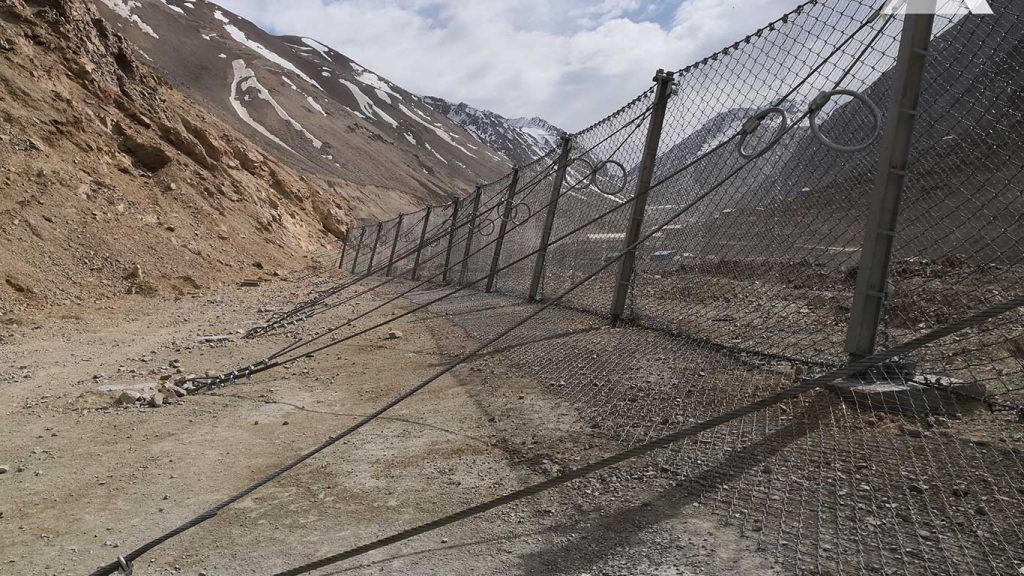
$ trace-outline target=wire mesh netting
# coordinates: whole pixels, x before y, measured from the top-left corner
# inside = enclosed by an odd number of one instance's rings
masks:
[[[935,16],[921,83],[909,167],[894,230],[868,229],[891,164],[890,131],[906,110],[895,109],[910,18],[879,13],[880,0],[813,0],[714,56],[678,71],[664,114],[649,190],[642,186],[646,142],[660,102],[653,87],[601,122],[569,137],[566,162],[557,149],[447,205],[420,212],[387,222],[351,231],[345,247],[357,276],[393,260],[392,276],[409,276],[418,252],[424,287],[408,297],[462,326],[480,342],[513,330],[474,362],[504,362],[574,405],[584,420],[630,446],[740,407],[845,363],[850,354],[855,295],[872,234],[895,237],[876,345],[884,350],[1020,294],[1024,276],[1024,123],[1022,117],[1024,14],[1009,0],[991,2],[998,17]],[[717,427],[658,454],[664,469],[716,513],[773,551],[798,573],[1006,574],[1024,568],[1024,467],[1020,460],[1024,444],[1024,318],[1019,310],[971,327],[854,377]],[[616,287],[627,282],[626,327],[608,326]],[[538,269],[541,301],[558,303],[530,319],[542,304],[526,302]],[[636,246],[628,245],[631,213],[643,207]],[[635,269],[623,277],[622,254],[636,249]],[[548,210],[554,210],[549,245],[543,245]],[[497,254],[492,294],[482,293]]]

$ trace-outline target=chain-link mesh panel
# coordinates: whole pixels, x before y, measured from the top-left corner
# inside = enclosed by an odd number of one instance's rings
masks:
[[[421,253],[420,264],[417,277],[421,279],[431,279],[440,284],[445,262],[445,255],[447,251],[448,239],[453,227],[452,215],[454,210],[455,202],[433,207],[429,219],[427,239]]]
[[[629,201],[636,189],[636,167],[642,155],[654,94],[653,89],[646,92],[605,120],[572,137],[568,166],[551,237],[560,240],[548,248],[541,295],[559,294],[622,250],[630,209]],[[564,305],[606,314],[610,309],[618,267],[608,266],[597,279],[564,299]],[[616,166],[629,167],[623,170],[616,170]]]
[[[552,188],[558,168],[556,164],[559,152],[556,148],[520,169],[517,187],[512,198],[512,205],[506,225],[507,231],[502,241],[499,268],[505,268],[496,275],[495,289],[507,294],[514,294],[523,297],[528,295],[537,256],[527,257],[537,251],[540,246],[545,218],[551,204]]]
[[[847,144],[871,142],[864,150],[844,154],[824,146],[811,131],[806,111],[818,93],[839,88],[863,92],[884,114],[891,82],[882,76],[895,62],[901,26],[898,18],[873,18],[874,2],[824,2],[807,7],[780,24],[707,63],[681,72],[678,92],[668,106],[656,172],[645,221],[647,229],[664,224],[667,217],[696,202],[681,218],[673,220],[639,250],[632,300],[635,317],[643,323],[731,347],[780,356],[832,362],[841,359],[852,287],[844,275],[856,262],[879,146],[877,131],[884,121],[861,103],[848,97],[835,98],[816,116],[822,133]],[[744,124],[767,107],[775,107],[753,134],[744,137]],[[742,171],[705,198],[708,189],[742,166]],[[741,154],[741,146],[749,156],[767,147],[764,154],[751,160]],[[789,130],[781,134],[783,113]]]
[[[846,335],[869,214],[884,151],[881,130],[892,117],[895,66],[904,18],[875,14],[881,0],[813,1],[723,52],[682,70],[667,107],[626,314],[638,325],[614,329],[606,325],[620,265],[606,265],[623,250],[656,92],[649,90],[611,116],[574,136],[543,275],[543,297],[562,301],[509,334],[475,361],[507,363],[572,403],[585,421],[630,446],[747,405],[844,362]],[[1024,401],[1024,320],[1017,311],[943,339],[892,363],[714,428],[659,454],[663,469],[698,503],[738,526],[798,573],[1005,574],[1024,567],[1020,511],[1024,509],[1024,428],[1012,408]],[[999,17],[938,17],[927,65],[912,154],[911,177],[903,198],[879,347],[898,344],[1020,292],[1022,214],[1021,91],[1021,9],[1006,0],[992,3]],[[488,274],[510,175],[431,214],[441,231],[422,251],[422,278],[440,273],[448,257],[451,281],[458,283],[467,253],[465,284]],[[524,302],[536,258],[530,257],[497,275],[498,296],[467,290],[431,306],[481,340],[520,323],[539,306]],[[537,250],[554,177],[554,152],[521,169],[513,202],[524,204],[503,241],[502,266]],[[413,294],[417,303],[449,293],[450,288]],[[374,225],[365,231],[362,263],[377,232]]]
[[[939,18],[924,74],[919,118],[912,151],[912,170],[900,208],[887,302],[880,337],[881,342],[901,341],[1007,297],[1024,286],[1024,126],[1024,46],[1024,12],[1018,2],[991,2],[999,17]],[[979,385],[978,392],[1001,401],[1024,404],[1024,341],[1020,336],[1024,323],[1021,318],[985,334],[976,333],[957,350],[943,350],[945,356],[924,352],[907,360],[921,373],[938,374]]]
[[[464,273],[465,282],[471,282],[488,274],[491,264],[495,244],[493,240],[497,237],[503,208],[513,175],[509,173],[496,181],[480,187],[478,204],[474,204],[476,208],[476,214],[473,220],[472,238],[469,244],[468,252],[464,251],[458,254],[459,261],[465,259],[461,266]]]

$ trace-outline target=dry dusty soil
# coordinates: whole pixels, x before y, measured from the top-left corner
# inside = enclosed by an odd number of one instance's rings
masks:
[[[179,365],[183,373],[219,372],[256,360],[290,341],[289,333],[246,340],[237,335],[273,311],[306,296],[324,281],[298,275],[256,288],[230,287],[173,297],[128,296],[112,303],[50,309],[19,317],[0,327],[0,461],[7,471],[0,475],[0,575],[84,574],[203,511],[350,424],[449,361],[440,351],[469,338],[447,320],[416,314],[398,322],[399,340],[371,333],[291,365],[209,393],[186,397],[181,404],[152,408],[115,406],[106,388],[153,382]],[[616,450],[616,445],[579,422],[572,409],[541,391],[537,384],[493,368],[461,366],[383,417],[222,512],[219,516],[153,550],[136,563],[135,574],[241,575],[269,573],[340,551],[514,489]],[[732,529],[722,527],[648,461],[639,461],[323,570],[321,574],[776,574],[780,569]],[[317,317],[299,330],[309,333],[381,300],[365,298]],[[200,336],[231,334],[228,343],[198,343]]]

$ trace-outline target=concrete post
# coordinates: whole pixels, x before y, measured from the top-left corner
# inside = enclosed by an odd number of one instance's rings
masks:
[[[376,233],[372,248],[370,252],[370,257],[368,266],[367,271],[368,274],[372,273],[375,256],[376,251],[378,247],[381,234],[382,234],[383,222],[378,222]]]
[[[385,272],[385,276],[391,276],[395,257],[404,218],[404,214],[400,214],[397,221],[393,243],[390,251],[388,264]]]
[[[479,208],[482,192],[482,188],[477,185],[472,204],[472,210],[468,227],[466,241],[459,279],[459,284],[464,285],[467,280],[468,269],[472,246],[472,242],[477,222]]]
[[[657,83],[652,112],[647,133],[644,150],[639,169],[635,195],[627,227],[610,314],[612,324],[616,325],[621,322],[635,268],[636,250],[635,244],[641,236],[650,185],[653,177],[666,108],[671,95],[674,73],[659,69],[653,80]]]
[[[365,225],[364,227],[360,227],[360,232],[358,241],[356,249],[354,254],[351,271],[354,275],[356,273],[358,261],[364,238],[366,229]]]
[[[884,305],[889,277],[889,268],[896,232],[900,200],[908,174],[914,126],[917,117],[921,86],[934,18],[931,14],[909,14],[905,15],[898,56],[894,72],[893,98],[888,116],[863,244],[846,339],[846,350],[852,359],[857,360],[873,353]]]
[[[535,261],[527,300],[532,303],[538,299],[545,266],[547,251],[556,215],[558,202],[563,184],[568,163],[568,158],[571,148],[571,135],[562,135],[560,152],[557,162],[555,174],[546,214],[541,234],[539,249]]]
[[[457,231],[459,212],[459,200],[453,200],[453,208],[450,228],[449,232],[442,278],[442,282],[446,284],[449,283],[449,272],[451,265],[451,257],[453,249],[455,237]]]
[[[491,292],[494,286],[496,273],[499,266],[504,237],[507,231],[507,226],[512,214],[513,205],[519,176],[519,169],[515,168],[512,173],[511,180],[508,189],[492,257],[491,264],[485,290],[487,292]]]
[[[421,259],[421,252],[425,246],[426,236],[428,228],[428,225],[432,211],[432,207],[428,205],[424,217],[419,242],[416,249],[411,275],[411,280],[417,280],[419,266]]]

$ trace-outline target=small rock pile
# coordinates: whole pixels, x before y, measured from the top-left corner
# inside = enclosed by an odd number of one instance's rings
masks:
[[[131,389],[119,391],[114,403],[122,406],[145,406],[157,408],[167,404],[177,404],[194,389],[194,384],[190,382],[188,376],[178,376],[173,382],[169,381],[158,382],[151,385],[145,385],[140,389]]]

